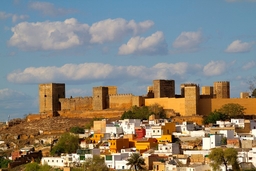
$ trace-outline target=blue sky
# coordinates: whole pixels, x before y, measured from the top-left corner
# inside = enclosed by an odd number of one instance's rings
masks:
[[[195,83],[201,86],[212,86],[214,81],[230,81],[231,89],[231,97],[239,97],[240,92],[249,92],[248,80],[252,80],[256,75],[256,19],[256,0],[214,0],[210,1],[200,0],[192,1],[188,0],[172,1],[168,0],[158,1],[67,1],[57,0],[53,1],[7,0],[1,0],[0,6],[0,121],[4,121],[8,118],[24,117],[27,113],[38,113],[38,84],[51,82],[66,83],[66,96],[92,96],[92,86],[118,85],[118,93],[132,93],[136,95],[146,95],[146,89],[154,79],[174,79],[176,86],[176,94],[180,93],[179,86],[183,83]]]

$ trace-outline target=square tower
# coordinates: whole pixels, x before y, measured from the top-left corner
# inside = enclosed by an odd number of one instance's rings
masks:
[[[214,91],[213,89],[214,97],[217,98],[230,98],[230,83],[227,81],[217,81],[219,82],[214,82],[214,89],[213,87]]]
[[[189,116],[196,115],[197,113],[198,106],[199,92],[199,86],[195,85],[192,85],[188,86],[188,85],[184,87],[185,101],[185,116]]]
[[[93,110],[102,110],[107,108],[108,106],[107,101],[108,103],[108,87],[104,87],[100,86],[101,87],[93,87]]]
[[[173,80],[153,80],[153,86],[154,98],[171,97],[175,97],[175,81]]]
[[[59,98],[65,98],[65,84],[61,83],[49,83],[47,84],[39,84],[39,113],[43,113],[48,112],[50,111],[54,113],[60,110],[61,110],[61,103],[59,102]]]

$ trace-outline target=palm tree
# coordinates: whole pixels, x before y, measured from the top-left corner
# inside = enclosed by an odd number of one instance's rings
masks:
[[[142,170],[144,170],[145,161],[144,160],[140,155],[139,153],[132,153],[130,157],[127,159],[127,164],[125,165],[130,165],[130,171],[133,167],[135,171]]]

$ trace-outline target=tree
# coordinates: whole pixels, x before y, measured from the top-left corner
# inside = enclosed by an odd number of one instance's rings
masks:
[[[227,103],[229,104],[225,104],[217,111],[219,112],[227,115],[231,118],[236,118],[243,117],[245,109],[247,109],[242,106],[242,105],[234,103]]]
[[[252,92],[251,96],[256,98],[256,87]]]
[[[109,171],[109,169],[106,165],[104,159],[97,155],[94,155],[93,158],[89,158],[85,160],[85,162],[83,166],[84,167],[86,171]]]
[[[59,155],[62,153],[72,153],[76,152],[77,148],[78,150],[79,144],[79,139],[77,135],[70,134],[68,133],[64,133],[60,138],[57,143],[52,149],[51,152],[52,155],[56,154]]]
[[[40,168],[39,164],[35,162],[31,163],[26,164],[25,171],[38,171]]]
[[[203,122],[203,123],[207,125],[207,124],[214,123],[219,120],[224,121],[229,118],[229,116],[220,112],[215,110],[215,111],[210,113],[208,116],[204,117]]]
[[[150,112],[148,107],[146,106],[139,107],[137,106],[133,106],[127,111],[125,111],[121,117],[121,119],[148,119],[149,115],[150,117]]]
[[[7,160],[4,156],[0,156],[0,168],[8,168],[8,164],[12,161],[8,159]]]
[[[145,163],[145,162],[143,158],[141,157],[139,153],[132,153],[130,157],[127,159],[127,164],[125,164],[130,166],[130,169],[134,169],[135,171],[140,170],[146,170],[144,169]]]
[[[149,106],[149,111],[151,114],[155,114],[155,116],[157,116],[159,118],[166,118],[166,115],[164,110],[163,107],[156,103]]]
[[[256,76],[255,76],[250,80],[248,81],[249,87],[250,93],[251,91],[251,96],[252,96],[256,97]]]
[[[72,127],[70,130],[71,133],[78,134],[84,134],[84,128],[79,127],[75,126],[77,127]]]
[[[139,106],[132,106],[129,110],[124,112],[121,117],[121,119],[148,119],[150,115],[155,114],[161,118],[165,118],[165,113],[163,109],[160,105],[156,104],[154,104],[148,107],[148,106],[137,107]]]
[[[227,171],[228,164],[229,165],[231,165],[233,171],[238,171],[239,169],[238,161],[237,160],[237,156],[238,152],[233,148],[229,148],[225,149],[221,148],[215,148],[214,150],[213,148],[209,155],[209,159],[211,160],[210,166],[211,165],[214,171],[219,170],[220,166],[220,165],[224,164],[224,165]]]

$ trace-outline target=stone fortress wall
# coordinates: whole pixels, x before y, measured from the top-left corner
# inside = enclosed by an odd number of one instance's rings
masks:
[[[227,81],[222,81],[214,82],[213,86],[203,86],[201,94],[199,85],[192,83],[181,84],[180,89],[181,94],[175,94],[175,80],[153,80],[153,85],[148,87],[147,91],[149,92],[144,96],[135,96],[132,94],[118,94],[116,86],[107,86],[93,87],[93,97],[75,97],[65,98],[65,84],[59,83],[39,84],[39,114],[35,115],[30,115],[27,117],[31,120],[35,120],[39,118],[58,116],[71,117],[86,117],[90,118],[103,116],[104,117],[120,117],[124,111],[135,105],[140,106],[148,106],[156,103],[160,105],[166,110],[171,110],[185,117],[200,115],[207,115],[211,112],[219,108],[223,105],[229,103],[236,103],[240,104],[246,108],[245,114],[251,115],[252,114],[256,114],[256,98],[248,98],[248,93],[241,93],[241,98],[230,98],[230,83]]]

